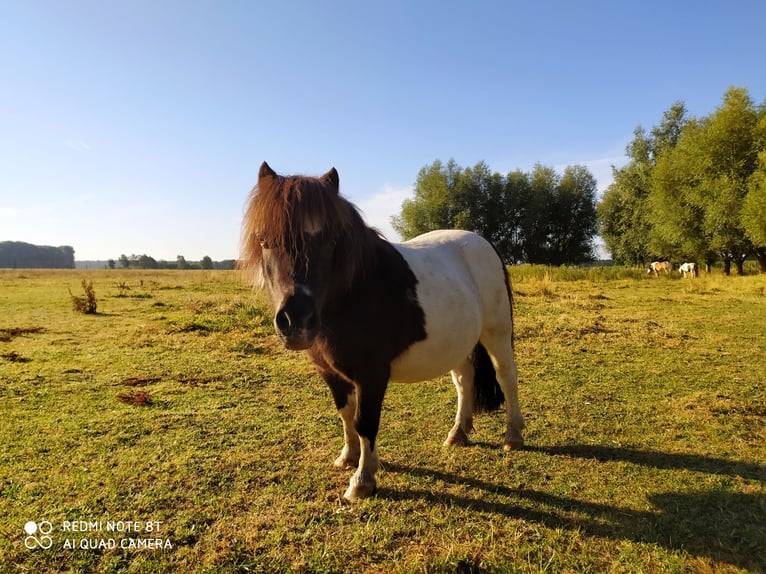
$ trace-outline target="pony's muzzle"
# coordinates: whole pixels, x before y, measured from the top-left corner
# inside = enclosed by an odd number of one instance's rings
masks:
[[[297,293],[287,298],[285,302],[275,315],[274,326],[286,347],[291,350],[303,350],[311,347],[317,334],[319,322],[313,298],[301,293]]]

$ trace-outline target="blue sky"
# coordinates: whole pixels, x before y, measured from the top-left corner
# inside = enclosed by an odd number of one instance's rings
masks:
[[[78,261],[145,253],[159,259],[236,258],[244,203],[264,159],[279,173],[319,175],[334,165],[340,173],[341,192],[361,208],[368,222],[395,238],[388,221],[410,193],[419,169],[439,158],[468,166],[484,159],[494,171],[529,170],[538,162],[562,170],[567,165],[586,164],[603,189],[611,182],[611,165],[624,163],[624,149],[638,124],[650,129],[676,100],[684,100],[691,115],[711,114],[730,85],[747,87],[756,103],[766,100],[766,3],[761,0],[691,1],[445,1],[389,0],[385,2],[169,0],[83,1],[0,0],[0,239],[74,247]]]

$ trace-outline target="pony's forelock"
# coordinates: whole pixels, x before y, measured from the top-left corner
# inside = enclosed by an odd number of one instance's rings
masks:
[[[370,238],[377,234],[365,225],[356,207],[338,194],[337,180],[299,176],[275,176],[261,177],[249,195],[242,226],[240,268],[247,273],[254,286],[262,288],[264,281],[261,263],[264,247],[287,252],[292,259],[301,256],[300,250],[307,236],[321,231],[326,234],[328,239],[339,243],[343,254],[343,269],[338,270],[350,281],[353,275],[363,262]]]

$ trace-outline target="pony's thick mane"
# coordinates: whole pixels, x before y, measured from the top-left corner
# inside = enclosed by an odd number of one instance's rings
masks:
[[[307,243],[306,238],[320,229],[326,241],[335,241],[337,257],[334,266],[341,279],[350,283],[355,273],[362,268],[377,232],[366,226],[356,207],[338,194],[336,179],[334,185],[323,178],[273,175],[268,177],[261,177],[248,198],[242,229],[240,268],[251,274],[251,278],[256,285],[262,284],[261,261],[264,248],[278,250],[286,253],[293,259],[304,256],[303,248]]]

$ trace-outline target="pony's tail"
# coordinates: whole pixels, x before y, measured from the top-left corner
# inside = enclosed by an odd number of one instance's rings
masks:
[[[497,410],[504,402],[504,395],[496,377],[496,373],[490,357],[486,349],[481,343],[477,343],[471,356],[471,360],[474,367],[474,413],[481,413],[491,412]]]

